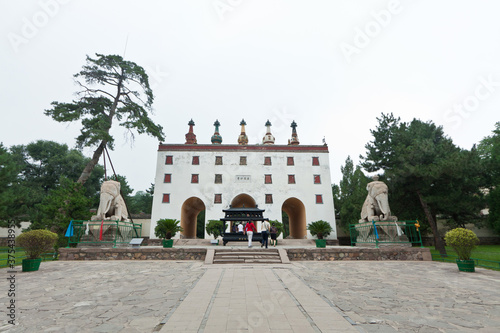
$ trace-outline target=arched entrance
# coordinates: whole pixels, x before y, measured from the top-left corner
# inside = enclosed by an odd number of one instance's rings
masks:
[[[301,239],[306,238],[307,234],[306,218],[305,207],[303,203],[299,199],[295,198],[289,198],[284,202],[282,206],[282,210],[288,215],[289,219],[289,225],[290,237],[294,239]]]
[[[256,203],[255,201],[250,195],[246,194],[240,194],[233,198],[231,202],[231,206],[234,208],[239,208],[244,206],[245,207],[250,208],[254,208],[256,207]]]
[[[181,234],[182,238],[196,238],[197,224],[197,216],[201,211],[205,210],[205,206],[202,200],[196,197],[191,197],[184,202],[181,209],[181,227],[185,230]]]

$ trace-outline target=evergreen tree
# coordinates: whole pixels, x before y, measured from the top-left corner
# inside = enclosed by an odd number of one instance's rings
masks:
[[[93,155],[79,176],[78,182],[83,184],[88,180],[101,155],[106,147],[113,149],[114,139],[110,132],[114,120],[118,121],[120,126],[125,127],[133,140],[135,130],[140,134],[145,133],[164,141],[164,136],[161,126],[154,123],[148,115],[152,112],[153,94],[149,84],[148,77],[143,68],[132,62],[124,60],[121,56],[96,54],[96,59],[87,56],[87,64],[83,66],[83,70],[74,75],[82,90],[77,93],[80,98],[76,101],[69,103],[52,102],[53,109],[45,110],[45,114],[60,122],[66,122],[81,121],[82,126],[81,133],[77,138],[77,147],[97,147]]]
[[[386,179],[401,191],[408,192],[407,197],[412,198],[414,205],[417,198],[434,236],[435,245],[442,255],[446,255],[444,244],[438,233],[436,222],[436,214],[445,214],[458,224],[465,224],[476,220],[481,204],[481,195],[480,188],[483,183],[481,167],[474,163],[478,156],[476,151],[466,151],[455,146],[450,138],[445,135],[442,128],[430,122],[425,122],[415,119],[409,123],[402,122],[391,114],[383,114],[378,119],[379,124],[375,130],[371,130],[374,140],[365,145],[367,150],[366,157],[360,157],[365,161],[361,164],[369,172],[384,171]]]
[[[367,194],[366,186],[370,180],[363,172],[359,166],[354,167],[352,159],[348,156],[343,167],[341,165],[342,178],[339,186],[332,188],[334,195],[334,202],[335,208],[338,212],[340,219],[340,227],[346,231],[349,229],[349,224],[353,224],[359,222],[362,207]]]
[[[496,232],[500,234],[500,122],[496,122],[492,135],[485,137],[478,146],[478,151],[485,169],[487,180],[487,189],[489,193],[487,198],[489,210],[488,220],[489,224]]]

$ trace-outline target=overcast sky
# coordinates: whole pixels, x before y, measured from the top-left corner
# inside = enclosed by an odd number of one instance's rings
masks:
[[[58,123],[43,114],[52,101],[70,102],[78,89],[72,78],[85,63],[85,55],[118,54],[144,67],[148,72],[155,96],[153,120],[163,126],[167,143],[184,143],[190,118],[194,120],[198,144],[209,144],[216,118],[221,122],[220,132],[225,144],[235,144],[240,130],[239,123],[244,117],[251,144],[260,143],[265,132],[265,122],[269,118],[277,144],[286,144],[291,135],[290,123],[295,119],[301,145],[320,145],[324,136],[329,147],[332,179],[337,184],[341,176],[340,168],[349,154],[357,164],[381,112],[392,113],[406,121],[416,118],[440,124],[457,145],[469,149],[492,131],[500,110],[500,6],[499,0],[482,1],[368,0],[363,1],[305,0],[228,0],[114,1],[70,0],[10,1],[0,0],[1,53],[0,102],[1,113],[0,140],[6,146],[29,143],[39,139],[53,140],[73,147],[81,126]],[[126,176],[133,190],[146,190],[154,180],[158,141],[148,136],[137,136],[134,143],[124,137],[124,132],[116,127],[116,149],[110,153],[117,172]]]

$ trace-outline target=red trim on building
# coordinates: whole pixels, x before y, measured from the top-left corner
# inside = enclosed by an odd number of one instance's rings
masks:
[[[280,152],[309,152],[328,153],[328,146],[324,145],[308,145],[310,146],[302,145],[219,145],[209,144],[205,145],[199,144],[195,145],[175,144],[160,144],[158,147],[158,151],[257,151]]]

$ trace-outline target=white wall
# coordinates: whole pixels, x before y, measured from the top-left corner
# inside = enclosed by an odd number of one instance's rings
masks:
[[[307,223],[321,219],[329,222],[332,226],[336,230],[332,195],[328,152],[325,146],[308,146],[309,150],[289,151],[294,146],[242,146],[228,145],[227,150],[211,151],[212,145],[185,145],[188,149],[201,148],[197,150],[181,150],[184,145],[164,145],[158,152],[150,238],[154,238],[155,221],[162,218],[181,219],[181,208],[184,202],[191,197],[196,197],[202,200],[206,207],[205,220],[218,220],[225,216],[221,209],[227,209],[234,198],[238,195],[244,193],[252,197],[260,209],[265,209],[264,218],[281,221],[282,204],[289,198],[298,198],[305,206]],[[214,204],[214,196],[217,192],[222,194],[222,204]],[[191,174],[199,174],[199,184],[191,184]],[[273,194],[273,204],[265,204],[265,194]],[[165,165],[166,155],[173,155],[173,165]],[[272,174],[272,184],[264,184],[265,174]],[[163,193],[170,193],[170,203],[162,203]],[[166,172],[172,174],[171,183],[163,183]],[[323,204],[315,204],[316,194],[323,195]],[[294,166],[287,166],[287,156],[294,156]],[[222,174],[222,184],[215,184],[215,174]],[[288,184],[288,174],[294,174],[296,184]],[[200,165],[192,165],[192,156],[199,156]],[[223,156],[223,165],[215,165],[216,156]],[[313,175],[320,175],[322,184],[314,184]],[[312,156],[319,157],[319,166],[312,166]],[[247,165],[240,165],[240,156],[247,156]],[[236,176],[250,176],[250,181],[239,181]],[[272,165],[264,165],[265,156],[271,157]],[[333,239],[338,238],[335,231],[329,237]],[[215,149],[227,149],[220,145]],[[288,151],[278,151],[283,147]],[[307,237],[312,238],[308,231]]]

